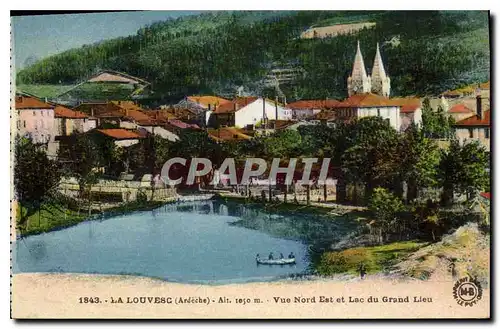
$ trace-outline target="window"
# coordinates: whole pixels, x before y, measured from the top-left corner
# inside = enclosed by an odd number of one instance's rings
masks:
[[[485,138],[488,139],[490,138],[490,130],[489,128],[485,128],[484,132],[485,134]]]
[[[33,110],[33,116],[37,115],[36,114],[35,110],[34,112]]]
[[[41,112],[41,116],[44,116],[44,111],[43,110],[39,111]]]
[[[469,138],[473,138],[473,129],[471,128],[468,129],[469,133]]]
[[[26,122],[27,121],[23,120],[23,127],[26,128]]]
[[[381,109],[377,108],[377,116],[378,116],[382,115],[380,114],[380,110]]]

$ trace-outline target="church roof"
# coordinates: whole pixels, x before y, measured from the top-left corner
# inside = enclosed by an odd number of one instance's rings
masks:
[[[371,75],[372,81],[377,80],[384,81],[387,77],[383,64],[381,56],[379,47],[379,43],[377,43],[376,55],[375,56],[373,67]]]
[[[400,101],[390,99],[390,98],[370,93],[363,94],[359,94],[353,95],[341,102],[337,107],[340,108],[348,108],[369,107],[391,107],[396,106],[401,107],[402,105]]]
[[[354,80],[365,80],[367,79],[367,75],[366,71],[362,54],[360,49],[360,45],[359,40],[357,44],[357,49],[354,62],[353,69],[351,77]]]

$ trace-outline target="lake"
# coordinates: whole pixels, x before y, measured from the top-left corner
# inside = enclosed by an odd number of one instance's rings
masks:
[[[264,211],[259,207],[219,201],[201,201],[166,205],[151,211],[142,211],[100,220],[87,221],[65,229],[19,239],[13,245],[13,272],[58,272],[138,275],[159,278],[170,281],[193,283],[213,283],[217,284],[236,282],[265,281],[308,272],[315,247],[332,243],[344,238],[356,228],[356,224],[342,217],[326,218],[317,215],[284,213],[275,214]],[[286,256],[293,251],[298,262],[294,265],[275,266],[257,265],[255,261],[256,253],[266,258],[271,251],[277,258],[281,252]]]

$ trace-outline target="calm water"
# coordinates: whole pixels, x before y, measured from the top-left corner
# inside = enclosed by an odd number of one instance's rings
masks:
[[[221,203],[217,201],[206,201],[186,204],[169,205],[150,211],[137,212],[98,221],[90,221],[65,229],[22,239],[15,242],[14,263],[14,272],[61,272],[119,274],[134,274],[165,279],[170,281],[216,283],[272,280],[278,277],[306,272],[310,262],[311,245],[334,242],[348,234],[354,227],[341,217],[332,221],[313,216],[278,215],[266,213],[259,209],[232,203]],[[255,260],[256,253],[267,256],[272,250],[277,257],[281,251],[286,257],[291,251],[297,256],[297,264],[284,266],[257,266]]]

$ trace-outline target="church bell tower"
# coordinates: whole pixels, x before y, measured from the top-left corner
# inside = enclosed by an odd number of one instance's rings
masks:
[[[360,48],[360,44],[358,40],[357,48],[352,73],[347,82],[348,94],[350,96],[358,94],[371,93],[386,97],[390,97],[390,80],[385,71],[380,51],[379,45],[377,42],[377,48],[372,71],[370,76],[367,74]]]
[[[390,97],[390,78],[386,74],[382,60],[378,42],[373,67],[371,74],[371,93],[386,97]]]
[[[354,62],[352,73],[348,78],[347,84],[348,86],[348,95],[351,96],[357,94],[369,93],[371,90],[371,78],[367,75],[366,70],[364,63],[362,54],[360,49],[360,45],[359,40],[357,44],[357,49],[355,57]]]

